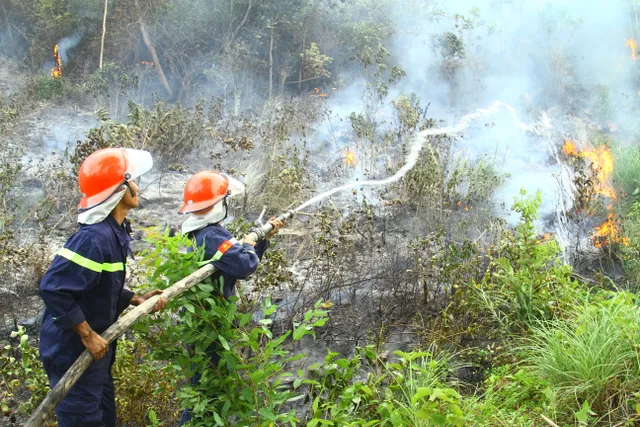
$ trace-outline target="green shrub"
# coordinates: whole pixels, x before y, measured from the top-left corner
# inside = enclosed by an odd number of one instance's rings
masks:
[[[632,293],[613,293],[608,300],[592,303],[586,302],[576,308],[568,319],[545,322],[533,328],[533,333],[525,350],[528,354],[526,359],[532,370],[554,390],[558,403],[558,412],[566,420],[572,418],[572,410],[582,407],[585,401],[598,416],[618,418],[624,413],[636,413],[629,409],[634,395],[640,387],[640,362],[638,348],[640,340],[640,312],[637,306],[637,299]]]
[[[549,397],[549,389],[547,383],[528,369],[512,365],[506,365],[492,370],[490,374],[484,383],[484,390],[476,396],[466,397],[463,401],[463,409],[468,425],[473,425],[479,427],[488,427],[535,426],[539,425],[540,414],[551,408],[552,402]]]
[[[123,337],[118,341],[117,358],[112,370],[115,384],[118,413],[118,422],[125,425],[144,426],[154,417],[169,425],[177,425],[181,409],[175,397],[176,387],[176,379],[170,375],[171,371],[166,365],[155,363],[149,355],[149,341],[142,337],[134,335],[130,338]]]
[[[319,425],[342,426],[412,426],[421,427],[442,425],[453,426],[463,426],[463,414],[460,406],[462,397],[448,383],[452,372],[455,368],[451,355],[432,351],[394,352],[392,356],[394,360],[386,362],[382,360],[375,354],[373,346],[356,349],[355,356],[349,359],[339,358],[337,353],[329,353],[324,363],[312,366],[312,379],[303,382],[311,386],[311,393],[313,400],[310,419],[307,423],[308,427]],[[369,372],[363,379],[363,372]]]
[[[314,335],[314,329],[323,326],[327,319],[320,302],[293,322],[293,328],[276,337],[270,330],[277,307],[267,300],[262,306],[263,319],[254,322],[252,312],[240,313],[236,305],[237,297],[226,300],[213,294],[220,284],[208,281],[196,285],[179,298],[170,302],[169,309],[158,316],[158,320],[149,319],[138,328],[145,330],[149,327],[160,328],[153,354],[158,361],[165,361],[172,374],[186,379],[201,374],[199,384],[187,384],[178,394],[181,406],[192,409],[193,417],[192,425],[225,425],[225,420],[234,419],[239,425],[266,426],[284,423],[294,425],[298,420],[289,403],[301,397],[297,389],[301,382],[299,376],[286,372],[287,365],[305,355],[292,356],[286,345],[287,341],[299,342],[305,335]],[[144,261],[149,265],[148,280],[152,287],[162,288],[184,277],[195,270],[203,255],[202,248],[185,254],[179,250],[193,244],[187,236],[154,235],[150,240],[156,248],[147,254]],[[213,347],[220,356],[220,362],[217,367],[212,365],[207,353]],[[294,377],[294,387],[285,385],[284,379]],[[181,320],[176,324],[172,308],[177,311]]]
[[[68,93],[68,84],[64,78],[53,78],[47,75],[43,75],[35,80],[33,89],[38,99],[43,100],[50,100],[54,99],[58,100],[64,98]]]
[[[640,280],[640,201],[635,201],[631,206],[623,221],[624,234],[627,240],[627,244],[621,246],[621,257],[629,284],[628,288],[632,290],[637,290],[637,285]]]
[[[148,353],[148,343],[138,335],[130,339],[122,338],[119,342],[117,356],[113,369],[116,388],[116,397],[118,408],[118,420],[128,425],[147,425],[147,417],[151,417],[150,412],[163,421],[176,424],[179,413],[179,408],[175,399],[175,379],[169,376],[165,366],[151,363]],[[0,408],[6,416],[21,414],[25,418],[42,402],[50,390],[48,378],[40,361],[38,348],[30,344],[30,338],[23,327],[19,326],[17,331],[11,332],[11,337],[16,340],[15,344],[9,344],[0,349]]]
[[[533,197],[527,197],[526,190],[521,190],[521,198],[516,198],[512,209],[521,215],[520,223],[515,227],[514,233],[507,235],[500,245],[491,255],[491,265],[484,279],[479,283],[471,286],[472,296],[478,307],[477,311],[490,313],[503,331],[522,331],[527,329],[538,320],[550,319],[562,314],[564,310],[572,306],[575,300],[580,294],[580,285],[571,278],[571,267],[563,264],[560,258],[560,246],[555,239],[544,240],[539,238],[533,223],[537,218],[542,201],[540,191]]]
[[[40,403],[48,393],[49,389],[48,379],[40,361],[38,349],[30,344],[30,338],[23,327],[19,326],[17,331],[11,332],[11,337],[17,339],[16,344],[9,344],[0,349],[0,407],[3,413],[8,416],[14,413],[30,414]],[[24,395],[29,396],[24,400]]]

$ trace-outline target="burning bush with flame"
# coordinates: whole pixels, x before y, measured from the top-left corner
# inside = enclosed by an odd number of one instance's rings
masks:
[[[564,154],[573,159],[584,159],[589,161],[593,177],[583,184],[591,185],[594,195],[600,195],[609,202],[606,206],[608,213],[607,220],[593,231],[592,238],[594,246],[599,247],[609,246],[613,244],[617,244],[628,245],[628,240],[624,237],[617,219],[613,210],[613,202],[618,201],[618,195],[612,184],[611,178],[614,170],[614,159],[610,147],[604,144],[594,148],[587,148],[580,150],[572,140],[566,139],[562,149]],[[577,209],[580,210],[590,201],[578,198]]]
[[[630,38],[626,41],[625,46],[630,48],[631,49],[632,59],[634,61],[636,60],[637,48],[637,42],[635,39],[631,38]]]
[[[62,77],[62,68],[60,56],[59,51],[59,46],[56,44],[53,49],[55,65],[54,66],[51,70],[51,77],[55,79]]]

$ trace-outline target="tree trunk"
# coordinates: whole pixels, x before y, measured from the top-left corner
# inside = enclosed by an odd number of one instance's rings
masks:
[[[289,74],[288,70],[285,68],[281,70],[280,75],[280,85],[279,96],[284,96],[284,90],[287,78],[288,78]]]
[[[147,31],[146,27],[140,18],[139,23],[140,27],[145,45],[146,45],[151,55],[160,79],[163,85],[168,93],[170,98],[173,98],[173,93],[169,85],[163,70],[155,49],[151,41]]]
[[[249,16],[251,10],[254,5],[255,4],[253,0],[249,0],[249,5],[248,3],[247,9],[243,18],[239,25],[231,35],[223,50],[229,49],[239,31],[246,22]]]
[[[240,115],[241,110],[242,90],[237,88],[234,92],[234,114],[236,117]]]
[[[269,60],[269,100],[271,100],[273,95],[273,59],[274,37],[274,29],[273,24],[270,27],[270,37]]]
[[[300,58],[300,63],[298,81],[298,91],[301,92],[302,74],[304,62],[304,57],[306,46],[306,32],[303,32],[303,37],[302,54]]]
[[[102,28],[101,45],[99,63],[99,68],[102,69],[103,63],[103,59],[104,45],[106,30],[106,22],[108,10],[108,0],[105,0],[104,5],[103,24]]]

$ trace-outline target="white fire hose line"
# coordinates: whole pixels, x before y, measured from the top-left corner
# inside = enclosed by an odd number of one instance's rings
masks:
[[[502,108],[506,109],[513,118],[515,125],[524,131],[540,135],[548,134],[551,128],[550,118],[543,113],[540,122],[529,125],[520,121],[513,107],[501,101],[497,101],[486,109],[478,109],[476,112],[468,114],[462,117],[456,126],[433,129],[427,129],[417,133],[413,139],[411,145],[411,149],[406,159],[406,163],[393,175],[387,178],[380,180],[370,180],[354,182],[337,187],[310,199],[295,209],[293,211],[298,211],[338,192],[362,186],[374,186],[385,185],[397,181],[413,168],[418,160],[419,154],[428,136],[441,135],[450,135],[459,134],[469,127],[471,123],[479,119],[492,116]]]

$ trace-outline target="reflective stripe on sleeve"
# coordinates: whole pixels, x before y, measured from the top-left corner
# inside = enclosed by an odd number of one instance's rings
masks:
[[[75,263],[76,264],[95,272],[99,273],[103,271],[110,272],[124,271],[124,263],[121,262],[117,263],[98,263],[82,256],[66,248],[61,248],[57,253],[57,255],[61,256]]]
[[[200,262],[199,265],[204,265],[209,263],[213,261],[219,261],[222,257],[230,248],[239,243],[234,237],[230,239],[225,241],[218,247],[217,251],[211,259]]]

